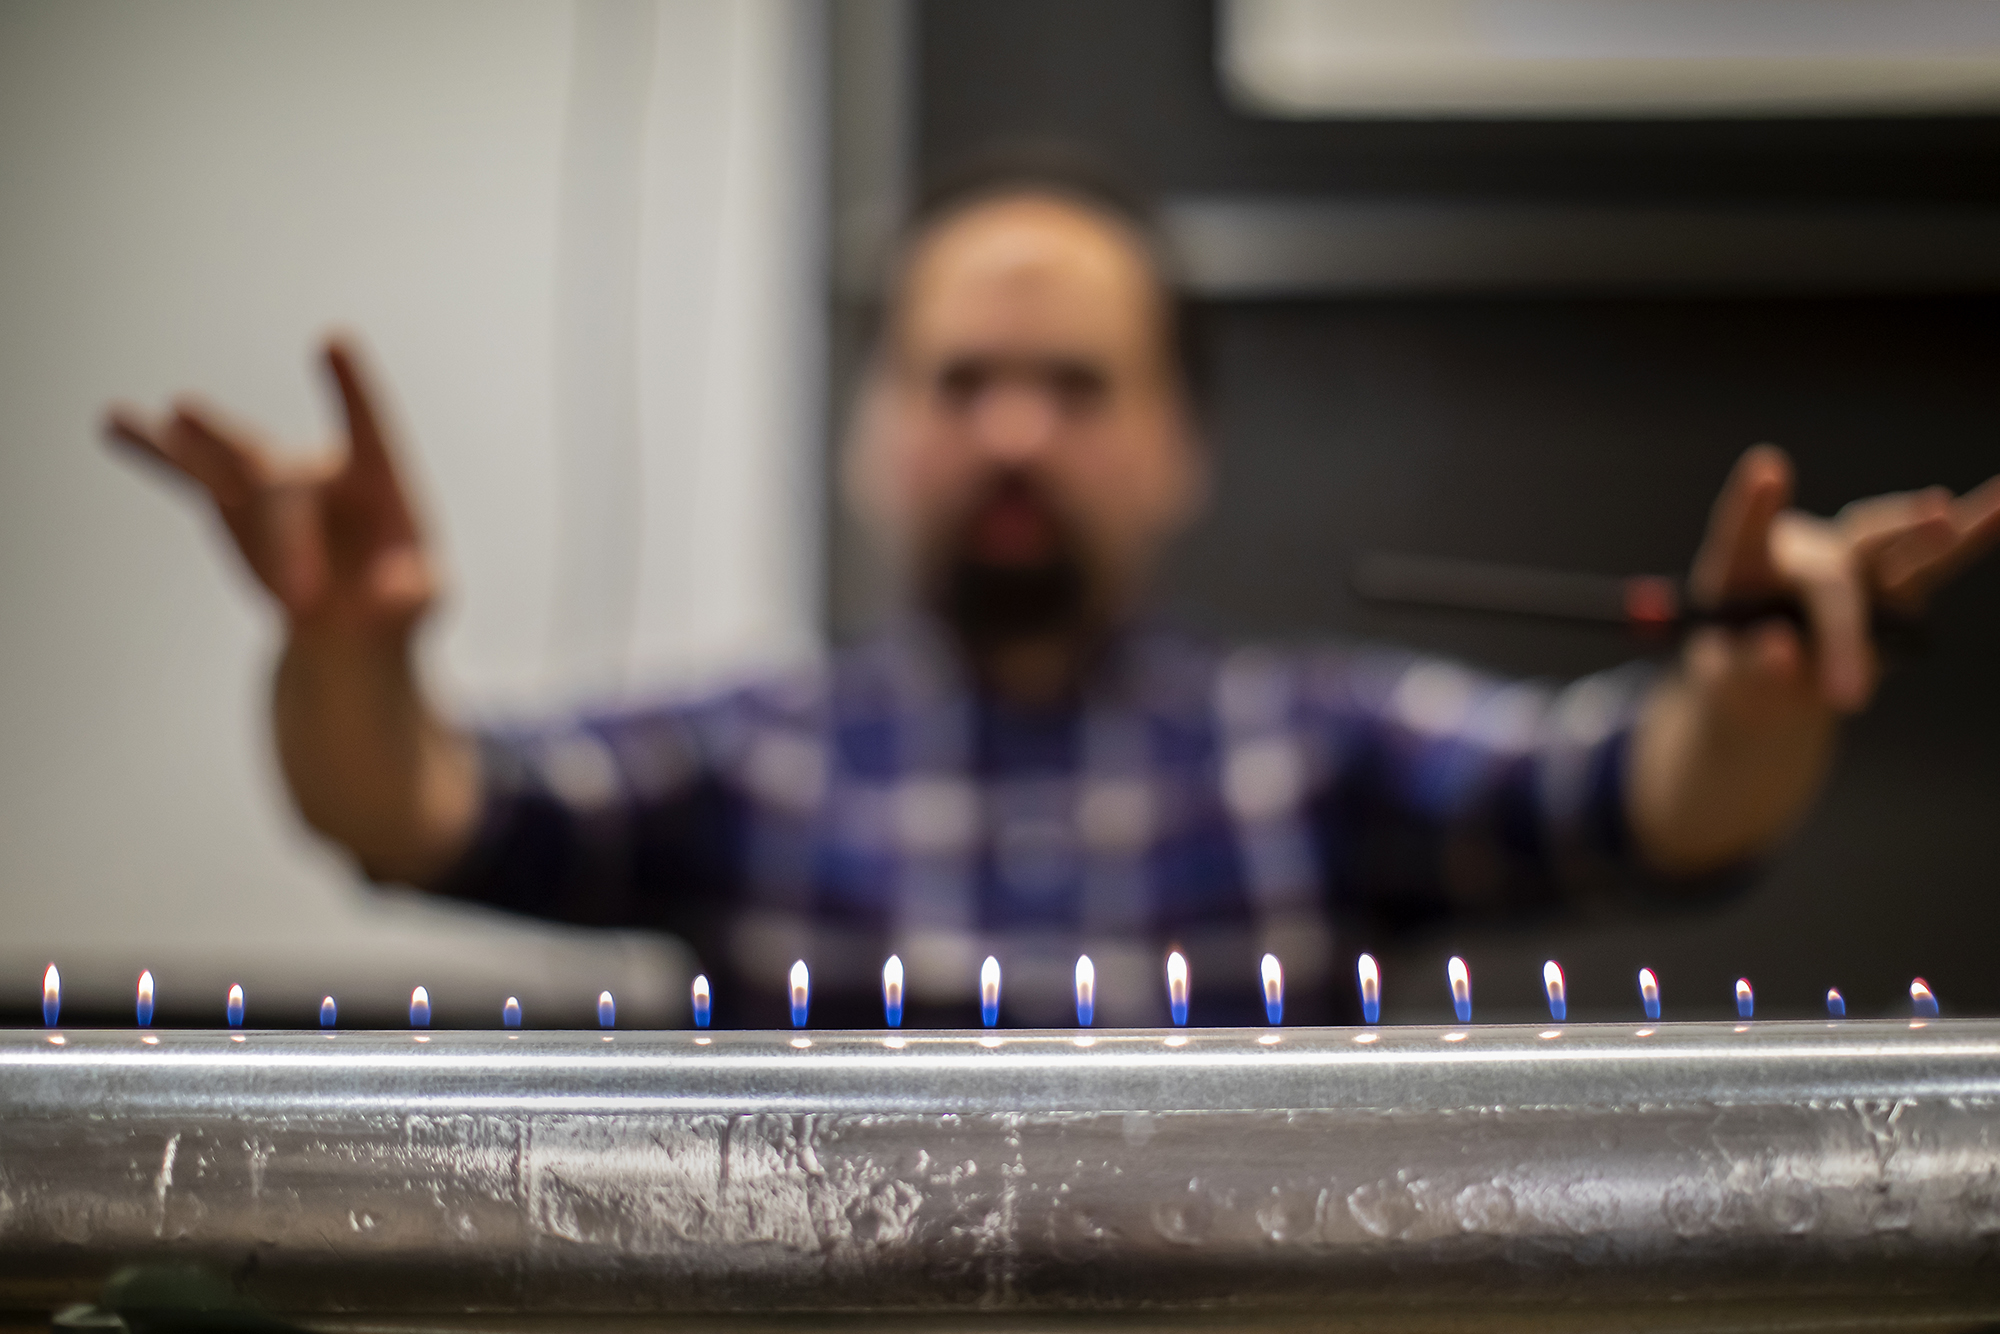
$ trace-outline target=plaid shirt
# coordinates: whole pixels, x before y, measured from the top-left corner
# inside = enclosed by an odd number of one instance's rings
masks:
[[[1287,1019],[1321,1022],[1349,1017],[1354,940],[1336,955],[1334,923],[1361,934],[1461,910],[1513,913],[1554,905],[1630,865],[1622,755],[1647,673],[1627,668],[1559,687],[1489,680],[1448,662],[1371,649],[1217,651],[1150,627],[1122,637],[1073,704],[1035,712],[976,691],[930,631],[907,627],[817,667],[749,684],[707,700],[634,708],[531,730],[491,730],[480,737],[487,795],[475,843],[440,890],[519,912],[580,923],[658,927],[689,941],[712,979],[718,1026],[786,1024],[785,976],[794,958],[811,966],[814,1026],[880,1026],[880,964],[894,950],[906,964],[907,1023],[975,1025],[979,962],[991,952],[1003,965],[1003,1023],[1073,1023],[1073,961],[1084,952],[1096,963],[1099,1024],[1164,1023],[1163,952],[1180,947],[1191,962],[1193,1023],[1262,1022],[1257,958],[1272,950],[1287,970]]]

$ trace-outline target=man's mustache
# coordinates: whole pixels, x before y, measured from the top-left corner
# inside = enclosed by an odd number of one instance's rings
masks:
[[[933,588],[937,612],[965,643],[979,646],[1064,632],[1080,625],[1090,603],[1089,568],[1080,536],[1037,486],[1011,478],[991,489],[970,509],[955,533]],[[983,557],[974,538],[983,517],[999,505],[1031,505],[1051,533],[1045,556],[1029,562],[999,562]]]

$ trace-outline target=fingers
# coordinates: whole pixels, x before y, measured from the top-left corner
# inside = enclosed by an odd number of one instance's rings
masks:
[[[1690,576],[1690,589],[1701,602],[1717,603],[1732,595],[1760,593],[1779,587],[1782,582],[1770,555],[1771,524],[1790,501],[1794,474],[1788,456],[1774,446],[1762,443],[1745,452],[1733,468],[1711,512],[1710,523]]]
[[[1820,691],[1827,704],[1840,712],[1855,712],[1864,707],[1873,691],[1876,673],[1876,659],[1869,628],[1867,595],[1860,581],[1846,568],[1809,571],[1800,583],[1800,593],[1807,606],[1813,630],[1814,648]]]
[[[379,399],[362,365],[358,347],[348,335],[336,334],[326,339],[324,358],[340,395],[348,426],[351,451],[347,482],[365,501],[382,537],[392,540],[413,539],[417,527],[396,467]]]
[[[176,400],[168,434],[169,444],[184,467],[210,490],[220,505],[229,508],[249,503],[271,481],[275,470],[270,455],[255,432],[234,421],[213,406],[193,397]]]
[[[1867,573],[1871,589],[1887,604],[1908,612],[1918,611],[1929,593],[2000,541],[2000,478],[1995,478],[1954,501],[1943,487],[1868,499],[1846,507],[1839,519],[1853,539],[1857,565]]]
[[[256,437],[197,399],[182,399],[166,417],[155,421],[124,404],[108,411],[104,426],[110,438],[187,476],[208,491],[221,509],[230,510],[250,503],[269,474],[269,461]]]
[[[371,599],[383,620],[391,624],[412,620],[428,607],[436,594],[436,579],[430,564],[421,550],[413,546],[401,546],[378,555],[367,574]]]
[[[2000,543],[2000,476],[1995,476],[1950,504],[1950,515],[1956,538],[1951,550],[1939,559],[1932,574],[1931,588],[1946,579]]]
[[[124,446],[143,457],[179,471],[177,466],[162,444],[159,429],[144,413],[129,404],[117,403],[107,408],[100,426],[107,439]]]
[[[309,482],[275,487],[257,519],[261,530],[252,563],[267,586],[293,617],[305,616],[320,600],[329,582],[327,547],[315,485]],[[245,544],[248,553],[254,544]]]
[[[1766,721],[1775,713],[1790,713],[1817,695],[1809,680],[1807,651],[1798,630],[1789,623],[1772,621],[1735,631],[1713,626],[1703,627],[1690,635],[1684,649],[1684,663],[1691,676],[1722,705],[1728,715],[1744,721]]]
[[[1906,613],[1915,613],[1937,580],[1942,577],[1944,564],[1959,545],[1959,536],[1948,515],[1935,515],[1911,526],[1860,559],[1861,567],[1868,571],[1875,593],[1885,605]]]
[[[369,468],[380,468],[388,465],[388,450],[373,390],[360,364],[358,349],[349,335],[336,334],[328,337],[324,346],[324,358],[340,395],[348,427],[353,457],[357,465]]]
[[[1996,475],[1951,503],[1954,520],[1963,531],[1981,530],[1991,541],[1991,534],[2000,531],[2000,475]]]

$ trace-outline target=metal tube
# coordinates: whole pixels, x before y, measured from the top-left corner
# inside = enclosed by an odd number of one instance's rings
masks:
[[[50,1307],[85,1297],[119,1264],[172,1258],[234,1276],[270,1309],[336,1323],[371,1316],[644,1314],[656,1318],[847,1311],[947,1326],[996,1308],[1046,1323],[1091,1316],[1285,1325],[1339,1316],[1362,1327],[1514,1319],[1542,1328],[1656,1324],[1683,1329],[1837,1317],[1852,1327],[2000,1317],[2000,1022],[1850,1022],[1707,1025],[953,1033],[20,1033],[0,1035],[0,1308]]]

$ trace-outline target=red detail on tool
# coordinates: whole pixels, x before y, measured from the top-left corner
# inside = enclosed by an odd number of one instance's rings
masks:
[[[1673,580],[1660,576],[1631,576],[1624,581],[1624,609],[1627,619],[1635,630],[1648,634],[1662,633],[1670,629],[1680,617],[1679,598]]]

